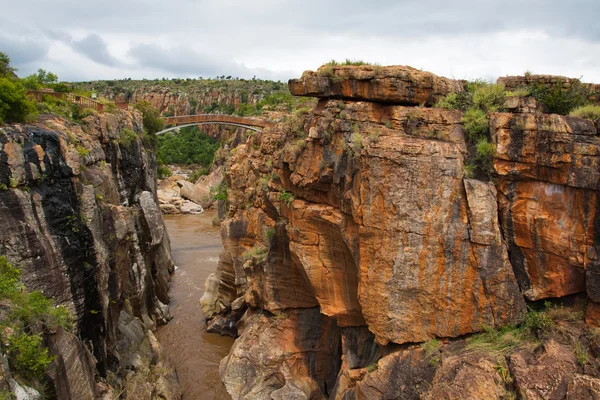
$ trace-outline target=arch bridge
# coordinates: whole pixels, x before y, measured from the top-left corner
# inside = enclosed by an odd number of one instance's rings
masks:
[[[228,115],[212,114],[201,114],[197,115],[191,115],[167,117],[163,118],[165,125],[175,125],[156,133],[161,134],[183,127],[197,125],[214,124],[220,124],[240,127],[260,132],[266,127],[275,126],[274,122],[264,119],[244,117]]]

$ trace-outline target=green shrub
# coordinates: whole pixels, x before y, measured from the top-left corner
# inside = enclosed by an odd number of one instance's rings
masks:
[[[209,168],[205,167],[201,167],[197,169],[193,172],[193,173],[189,175],[188,179],[187,179],[189,182],[196,183],[201,176],[205,176],[209,174],[210,172]]]
[[[36,117],[37,111],[34,103],[26,98],[24,89],[21,83],[12,80],[8,78],[0,78],[0,123],[30,122]]]
[[[488,175],[491,174],[493,167],[493,159],[495,152],[495,148],[494,144],[490,143],[486,138],[480,138],[476,144],[476,153],[475,158],[478,163],[478,165],[482,171],[487,173]]]
[[[354,132],[353,134],[352,132],[351,138],[350,138],[353,145],[357,150],[360,150],[362,148],[363,144],[362,135],[359,133],[361,132]]]
[[[544,336],[554,325],[554,323],[549,314],[543,311],[537,311],[530,309],[525,319],[524,323],[524,327],[537,336],[540,337]]]
[[[214,200],[218,200],[227,201],[228,197],[227,188],[226,184],[222,183],[217,186],[212,187],[210,188],[210,192],[212,195]]]
[[[11,265],[5,257],[0,256],[0,298],[8,298],[13,296],[18,290],[20,285],[20,281],[21,275],[19,270]]]
[[[124,147],[129,150],[130,150],[132,144],[136,142],[138,138],[138,136],[135,132],[130,129],[126,128],[122,128],[120,132],[119,139],[119,143]]]
[[[476,166],[473,164],[466,163],[463,168],[464,172],[463,177],[464,175],[464,178],[470,179],[474,177],[475,175]]]
[[[596,121],[600,120],[600,105],[593,104],[589,104],[584,106],[580,106],[571,111],[570,111],[569,115],[577,117],[589,119],[595,122]]]
[[[294,199],[293,195],[289,192],[288,192],[283,189],[280,190],[278,197],[279,200],[284,202],[285,204],[289,206],[292,202]]]
[[[80,156],[83,157],[87,156],[89,154],[89,150],[84,147],[80,145],[79,145],[75,147]]]
[[[493,84],[481,84],[473,93],[472,100],[473,106],[485,112],[492,112],[497,111],[502,108],[506,98],[503,85]]]
[[[539,84],[530,86],[531,94],[534,97],[544,105],[549,113],[554,113],[562,115],[566,115],[574,109],[585,105],[589,103],[590,92],[588,88],[578,80],[573,80],[571,85],[567,88],[563,88],[563,82],[559,81],[552,85]]]
[[[441,359],[440,355],[440,342],[434,338],[425,343],[421,344],[421,348],[423,349],[425,357],[430,365],[434,366],[438,364]]]
[[[273,228],[269,228],[265,229],[265,236],[270,246],[272,244],[276,234],[276,230]]]
[[[157,168],[157,175],[159,179],[164,179],[171,176],[172,174],[171,170],[165,165],[159,165]]]
[[[263,246],[259,245],[256,246],[246,251],[242,254],[242,257],[244,261],[257,260],[255,261],[261,262],[265,260],[268,253],[268,249]]]
[[[158,135],[156,139],[156,153],[157,161],[162,164],[182,164],[187,165],[196,164],[205,167],[210,167],[213,161],[215,153],[220,146],[218,142],[207,135],[196,126],[181,128],[178,133],[169,133]]]
[[[481,333],[472,335],[467,341],[468,348],[485,351],[494,355],[504,355],[513,349],[531,339],[529,332],[526,328],[510,325],[499,329],[495,329],[492,327],[484,327]]]
[[[10,354],[10,358],[17,373],[27,379],[35,379],[42,380],[49,364],[53,361],[54,357],[48,354],[48,349],[44,347],[42,338],[40,334],[35,335],[24,333],[12,336],[9,341],[9,345],[8,349]]]
[[[465,131],[467,135],[467,139],[471,142],[475,142],[481,138],[486,136],[489,129],[489,121],[486,112],[480,109],[476,108],[469,108],[465,113],[461,121],[462,121]]]
[[[506,91],[505,94],[506,97],[526,97],[531,95],[531,90],[527,87],[521,87],[511,91]]]
[[[143,121],[144,129],[147,130],[148,134],[153,135],[163,129],[164,123],[163,119],[161,118],[158,110],[152,106],[152,104],[147,101],[140,101],[134,105],[134,108],[141,112],[143,117]]]

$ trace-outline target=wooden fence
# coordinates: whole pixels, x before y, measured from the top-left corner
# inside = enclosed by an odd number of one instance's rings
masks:
[[[50,91],[36,90],[30,90],[25,93],[29,96],[35,98],[39,102],[43,101],[43,96],[49,96],[75,104],[83,108],[90,108],[102,113],[105,105],[97,101],[87,97],[73,94],[71,93],[63,93]],[[125,102],[117,102],[116,106],[121,109],[127,109],[129,103]]]

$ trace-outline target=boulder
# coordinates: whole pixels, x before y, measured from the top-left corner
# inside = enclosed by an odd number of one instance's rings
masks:
[[[521,397],[531,400],[562,399],[566,396],[570,382],[577,370],[577,362],[574,355],[567,347],[551,339],[536,349],[526,348],[509,355],[509,368],[514,380],[514,384]]]
[[[368,65],[358,66],[350,66],[346,65],[336,66],[324,65],[315,72],[306,70],[300,79],[291,79],[288,83],[290,91],[294,96],[306,96],[322,98],[329,98],[359,101],[367,101],[408,105],[423,105],[432,106],[439,100],[451,93],[463,91],[463,86],[460,82],[442,77],[407,66],[390,66],[384,67]]]

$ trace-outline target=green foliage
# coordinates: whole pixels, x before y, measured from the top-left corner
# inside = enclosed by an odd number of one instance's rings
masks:
[[[478,108],[469,108],[464,114],[462,120],[463,125],[465,131],[467,135],[467,139],[472,143],[486,136],[489,128],[489,121],[486,112]]]
[[[531,95],[531,91],[529,88],[525,87],[521,87],[511,91],[506,91],[505,94],[506,97],[526,97]]]
[[[136,142],[138,138],[138,136],[135,132],[130,129],[126,128],[122,129],[121,129],[118,141],[122,146],[129,150],[131,149],[132,144]]]
[[[463,168],[464,172],[464,178],[470,179],[474,178],[475,175],[476,165],[468,163],[466,163]]]
[[[155,152],[158,162],[164,164],[183,164],[187,165],[196,164],[204,167],[208,167],[212,164],[215,152],[220,147],[219,143],[198,129],[198,126],[182,127],[178,133],[168,133],[157,136],[157,140]]]
[[[530,86],[531,94],[534,97],[544,105],[549,113],[553,113],[566,115],[574,109],[585,105],[589,103],[590,92],[588,88],[578,80],[574,79],[568,88],[563,88],[563,81],[559,81],[552,85],[539,84]]]
[[[38,69],[37,74],[31,75],[36,78],[38,82],[42,85],[52,84],[58,82],[58,77],[54,73],[47,71],[43,69]]]
[[[21,275],[19,270],[10,264],[5,257],[0,256],[0,298],[8,298],[13,296],[18,290],[20,286],[20,279]]]
[[[363,145],[363,141],[362,136],[360,132],[353,132],[350,139],[355,149],[359,150],[361,149]]]
[[[523,325],[527,329],[538,337],[542,337],[554,326],[554,322],[548,313],[543,311],[536,311],[530,308],[528,312]]]
[[[52,360],[43,344],[40,334],[32,334],[30,329],[34,326],[49,329],[55,329],[59,326],[69,330],[72,328],[72,317],[68,310],[62,306],[56,307],[53,300],[47,298],[39,291],[27,292],[20,280],[21,275],[19,270],[11,265],[6,258],[0,256],[0,298],[3,302],[3,308],[8,304],[8,318],[0,322],[0,327],[10,327],[15,333],[10,336],[8,350],[9,358],[18,375],[26,379],[41,379],[48,365]]]
[[[16,69],[10,66],[10,60],[9,56],[5,53],[0,51],[0,77],[10,77],[16,70]]]
[[[157,175],[159,179],[164,179],[172,175],[172,173],[170,169],[165,165],[159,165],[157,169]]]
[[[0,123],[28,122],[33,120],[36,115],[36,108],[33,102],[27,99],[25,95],[25,91],[21,83],[8,78],[0,77]]]
[[[367,372],[369,373],[373,372],[378,369],[378,362],[376,362],[369,364],[366,368]]]
[[[77,148],[76,149],[80,156],[80,157],[84,157],[88,155],[89,154],[89,150],[84,147],[80,145],[79,145],[75,147]]]
[[[438,364],[441,359],[440,354],[440,342],[434,338],[425,343],[421,344],[421,348],[423,349],[425,357],[430,365],[434,366]]]
[[[71,105],[71,117],[75,120],[79,121],[91,115],[97,115],[97,111],[91,108],[81,108],[76,105],[72,104],[74,105]]]
[[[143,123],[144,127],[148,134],[152,135],[162,130],[163,128],[164,122],[160,115],[159,111],[155,108],[147,101],[140,101],[133,106],[142,113],[143,117]]]
[[[575,345],[574,352],[577,360],[580,365],[585,365],[590,363],[588,350],[579,342],[578,341]]]
[[[370,65],[379,65],[375,63],[369,63],[359,59],[352,59],[346,58],[343,62],[339,62],[333,59],[324,65],[329,66],[334,66],[349,65],[353,66]]]
[[[13,360],[13,365],[16,371],[26,379],[32,379],[36,378],[40,380],[42,379],[48,366],[54,358],[48,354],[48,349],[44,347],[41,335],[37,334],[31,334],[24,333],[10,337],[9,344],[8,348],[10,355],[10,359]]]
[[[280,190],[278,197],[279,200],[284,202],[285,204],[289,206],[292,202],[294,199],[293,195],[289,192],[288,192],[283,189]]]
[[[475,159],[479,167],[482,171],[487,173],[490,178],[493,171],[493,157],[495,153],[495,148],[494,144],[490,143],[487,138],[480,138],[476,144],[476,150]]]
[[[468,348],[481,350],[496,355],[503,355],[507,353],[531,338],[528,330],[522,327],[510,325],[499,329],[495,329],[492,327],[484,327],[482,333],[473,335],[467,342]]]
[[[600,105],[590,104],[584,106],[580,106],[571,111],[570,111],[569,115],[577,117],[589,119],[595,122],[600,120]]]
[[[268,253],[268,249],[263,246],[259,245],[256,246],[244,252],[242,255],[244,262],[252,260],[254,261],[261,262],[265,260]]]
[[[226,184],[222,182],[222,183],[217,186],[212,187],[210,188],[210,192],[213,197],[214,200],[218,200],[227,201],[228,197]]]
[[[473,106],[487,113],[497,111],[502,108],[506,98],[503,85],[493,84],[482,84],[477,87],[473,93],[472,100]]]
[[[269,228],[265,229],[265,236],[270,246],[273,242],[276,234],[276,230],[273,228]]]
[[[189,182],[196,183],[201,176],[205,176],[209,174],[210,172],[209,168],[205,167],[201,167],[197,169],[193,172],[193,173],[189,175],[188,179],[187,179]]]

